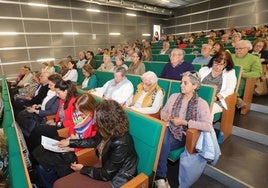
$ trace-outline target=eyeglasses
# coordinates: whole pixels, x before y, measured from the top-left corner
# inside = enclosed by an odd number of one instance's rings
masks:
[[[246,48],[247,47],[242,47],[244,48],[235,48],[236,51],[240,51]]]
[[[133,56],[135,55],[131,56],[133,58],[138,57],[140,56]]]

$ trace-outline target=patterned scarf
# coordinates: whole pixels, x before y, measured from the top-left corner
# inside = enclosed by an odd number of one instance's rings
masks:
[[[150,89],[145,96],[142,103],[142,107],[151,107],[153,103],[157,93],[161,88],[156,84],[158,83],[155,83]],[[134,105],[141,95],[143,91],[143,87],[142,83],[137,86],[137,91],[133,98],[132,102],[132,106]]]
[[[80,139],[86,138],[85,132],[86,134],[86,132],[93,123],[93,119],[91,115],[89,115],[85,118],[82,117],[80,113],[76,110],[73,114],[72,117],[75,124],[74,129],[77,135]],[[92,136],[94,136],[93,134]]]
[[[196,121],[197,117],[197,113],[198,95],[195,93],[191,99],[189,100],[187,108],[186,116],[185,120],[187,121],[191,120]],[[177,126],[170,122],[170,124],[169,128],[175,139],[177,139],[181,141],[182,139],[183,134],[186,134],[186,127],[184,126]],[[181,109],[182,105],[182,102],[184,94],[179,94],[179,95],[174,104],[173,103],[172,111],[171,113],[172,117],[179,117],[179,113]]]

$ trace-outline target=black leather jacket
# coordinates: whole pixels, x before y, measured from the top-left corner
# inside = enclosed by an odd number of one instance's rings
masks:
[[[96,168],[92,166],[85,166],[81,169],[80,173],[84,174],[94,179],[98,180],[107,181],[111,181],[114,187],[119,187],[137,175],[137,171],[138,157],[135,150],[133,140],[129,133],[125,133],[122,137],[114,137],[109,140],[106,144],[103,149],[102,160],[102,168]],[[96,148],[100,142],[102,138],[98,133],[94,138],[84,139],[76,139],[70,140],[70,147],[92,147]],[[96,152],[98,156],[98,151],[96,151]]]

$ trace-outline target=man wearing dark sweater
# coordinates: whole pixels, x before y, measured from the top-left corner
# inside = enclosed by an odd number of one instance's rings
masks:
[[[167,63],[163,69],[161,74],[160,77],[163,78],[177,80],[181,80],[181,74],[188,71],[193,71],[194,69],[193,65],[192,64],[185,61],[184,60],[185,51],[181,49],[176,49],[173,49],[170,55],[170,62]]]

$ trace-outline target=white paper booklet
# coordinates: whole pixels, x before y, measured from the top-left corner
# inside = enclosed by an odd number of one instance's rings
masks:
[[[45,149],[55,152],[65,152],[65,150],[64,149],[57,146],[53,146],[55,145],[52,145],[60,141],[53,139],[52,139],[48,137],[44,136],[41,136],[41,143]]]

